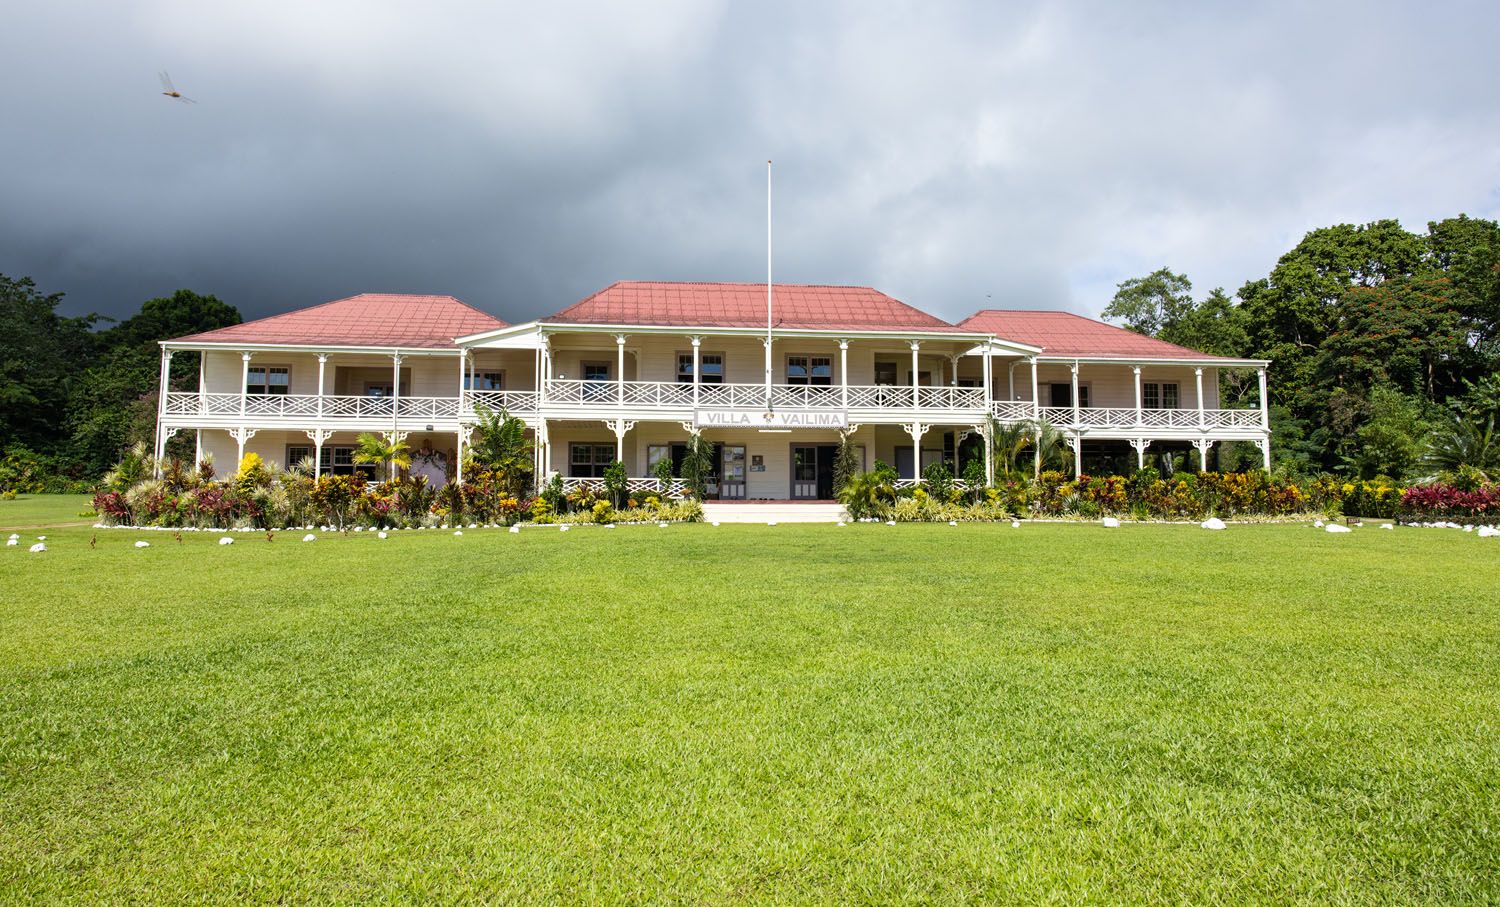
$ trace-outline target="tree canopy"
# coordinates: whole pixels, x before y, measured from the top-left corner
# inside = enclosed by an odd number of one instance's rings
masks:
[[[1245,282],[1234,299],[1219,290],[1194,303],[1189,278],[1164,267],[1144,277],[1123,282],[1104,315],[1131,329],[1213,354],[1271,360],[1270,391],[1277,462],[1294,471],[1339,470],[1355,474],[1403,476],[1423,467],[1422,448],[1477,384],[1500,372],[1500,224],[1461,215],[1428,224],[1425,233],[1411,233],[1394,220],[1313,229],[1263,277]],[[1227,373],[1224,399],[1243,396],[1244,387]]]

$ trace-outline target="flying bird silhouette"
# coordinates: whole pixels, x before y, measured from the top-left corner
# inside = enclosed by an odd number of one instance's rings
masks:
[[[186,103],[196,103],[196,101],[181,94],[175,87],[169,75],[165,70],[158,73],[163,89],[162,94],[170,98]]]

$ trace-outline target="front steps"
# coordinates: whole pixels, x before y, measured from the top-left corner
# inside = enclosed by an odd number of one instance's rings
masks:
[[[702,503],[705,522],[740,523],[790,523],[801,522],[832,523],[848,519],[843,506],[837,503],[813,502],[706,502]]]

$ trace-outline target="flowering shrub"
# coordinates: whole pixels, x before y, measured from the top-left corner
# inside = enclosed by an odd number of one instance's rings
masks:
[[[1500,484],[1491,484],[1468,490],[1448,484],[1437,483],[1409,488],[1400,496],[1399,509],[1401,519],[1409,521],[1457,521],[1487,523],[1500,521]]]

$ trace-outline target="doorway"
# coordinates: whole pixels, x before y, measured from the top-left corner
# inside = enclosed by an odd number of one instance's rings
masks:
[[[821,444],[817,445],[795,444],[791,446],[791,460],[792,500],[831,500],[834,495],[834,463],[838,448],[837,444]]]

